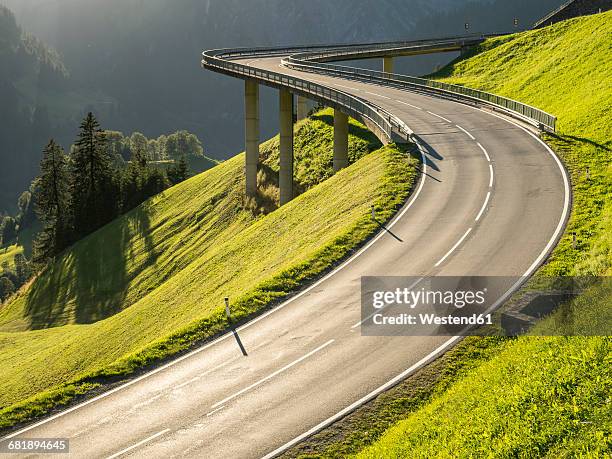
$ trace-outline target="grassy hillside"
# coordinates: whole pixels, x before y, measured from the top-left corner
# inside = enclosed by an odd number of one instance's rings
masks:
[[[27,259],[31,258],[33,239],[36,233],[39,231],[38,224],[34,223],[31,227],[25,229],[18,232],[17,238],[11,241],[7,245],[1,246],[0,244],[0,275],[3,271],[3,265],[7,264],[9,269],[14,269],[14,258],[19,254],[23,254]]]
[[[29,289],[0,310],[0,367],[4,369],[0,384],[0,427],[25,419],[96,385],[102,378],[126,374],[143,365],[185,349],[194,342],[211,336],[227,327],[222,308],[224,295],[231,296],[235,316],[239,320],[283,297],[331,266],[378,228],[368,215],[373,201],[387,219],[405,199],[416,175],[415,160],[406,152],[392,145],[381,148],[361,126],[351,120],[350,150],[356,162],[318,185],[313,178],[310,189],[283,207],[265,215],[248,211],[243,200],[243,153],[156,196],[75,245],[36,279]],[[297,146],[306,131],[324,138],[308,155],[300,150],[296,156],[303,177],[310,177],[319,166],[331,171],[330,153],[333,147],[328,111],[297,125]],[[274,170],[274,146],[264,148],[270,169]],[[300,157],[323,158],[314,168],[301,162]]]
[[[0,248],[0,274],[2,271],[2,266],[6,264],[10,268],[14,268],[14,257],[20,253],[23,253],[23,247],[16,244],[14,244],[7,247]]]
[[[345,457],[356,453],[359,458],[503,457],[609,457],[612,451],[611,399],[612,381],[612,338],[604,336],[532,336],[513,339],[468,338],[441,359],[405,382],[396,393],[349,417],[332,431],[323,431],[319,438],[300,450],[310,457]],[[571,174],[574,201],[570,220],[564,236],[548,261],[539,271],[538,276],[588,274],[610,275],[612,260],[612,126],[610,120],[612,97],[610,78],[612,71],[612,12],[568,21],[543,29],[492,39],[432,76],[449,82],[486,90],[537,106],[558,116],[559,134],[543,136],[562,159]],[[539,323],[533,334],[560,335],[584,332],[608,335],[612,332],[612,290],[609,282],[588,291],[567,307]],[[572,248],[572,231],[577,233],[578,247]]]
[[[359,454],[358,458],[411,457],[415,458],[448,457],[578,457],[605,457],[612,447],[610,440],[610,415],[609,396],[612,386],[610,375],[609,347],[599,339],[576,338],[541,338],[523,339],[508,343],[497,357],[482,365],[444,394],[386,432],[379,441]]]

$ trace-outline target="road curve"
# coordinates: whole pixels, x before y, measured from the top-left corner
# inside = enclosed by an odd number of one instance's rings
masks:
[[[421,141],[426,168],[413,195],[390,225],[394,236],[384,232],[335,271],[279,307],[240,327],[236,333],[249,356],[243,356],[232,333],[118,388],[12,435],[20,438],[69,437],[71,457],[261,457],[273,453],[391,381],[429,360],[455,342],[447,337],[362,337],[357,326],[360,320],[360,278],[364,275],[496,275],[519,276],[531,274],[550,252],[565,225],[570,201],[568,180],[560,162],[535,135],[512,121],[467,105],[402,90],[328,76],[299,72],[281,67],[281,55],[269,58],[244,59],[252,66],[300,76],[365,99],[391,112],[409,125]]]

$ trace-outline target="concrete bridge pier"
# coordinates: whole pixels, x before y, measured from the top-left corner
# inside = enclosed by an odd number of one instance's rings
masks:
[[[333,157],[333,169],[335,173],[348,165],[348,115],[335,108],[334,111],[334,134]]]
[[[307,98],[298,95],[297,98],[297,120],[299,121],[306,118],[308,114],[308,102]]]
[[[280,205],[284,205],[293,198],[293,94],[288,90],[280,88],[279,92],[280,150],[280,164],[279,177],[280,199]]]
[[[250,196],[256,195],[257,187],[257,171],[259,160],[259,86],[257,82],[253,80],[245,80],[245,154],[246,158],[245,163],[246,194]]]
[[[393,61],[393,57],[383,57],[383,72],[388,73],[393,73],[393,66],[394,62]]]

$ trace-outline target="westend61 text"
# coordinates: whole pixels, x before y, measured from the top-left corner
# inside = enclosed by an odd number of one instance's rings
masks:
[[[376,313],[372,318],[374,325],[468,325],[489,325],[493,324],[491,314],[475,314],[467,316],[453,316],[451,315],[439,316],[435,314],[416,314],[416,315],[404,313],[390,316],[386,316],[381,313]]]

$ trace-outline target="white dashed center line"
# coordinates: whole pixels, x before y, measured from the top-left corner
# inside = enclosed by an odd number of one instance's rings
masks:
[[[443,263],[446,258],[461,244],[471,231],[473,229],[470,227],[451,249],[435,264],[436,267]]]
[[[430,111],[428,111],[426,112],[432,115],[445,121],[446,122],[451,123],[451,121],[446,118],[442,116],[437,114]]]
[[[332,339],[305,355],[267,376],[254,383],[243,389],[231,395],[216,403],[212,407],[213,409],[223,405],[227,402],[247,392],[269,380],[299,363],[323,349],[334,342],[336,340]]]
[[[107,459],[113,459],[119,457],[124,454],[150,441],[170,431],[170,429],[164,429],[164,430],[144,439],[144,440],[141,441],[135,444],[108,457]]]
[[[372,95],[386,99],[390,99],[391,98],[380,94],[379,94],[371,92],[365,91],[366,94],[368,94]]]
[[[226,407],[223,405],[213,410],[206,414],[207,418],[208,417],[221,410]]]
[[[475,140],[475,137],[470,133],[462,127],[456,124],[455,126],[458,128],[470,137],[470,139]]]
[[[400,100],[397,100],[395,101],[403,104],[409,106],[418,110],[423,110],[422,108],[417,106]]]

